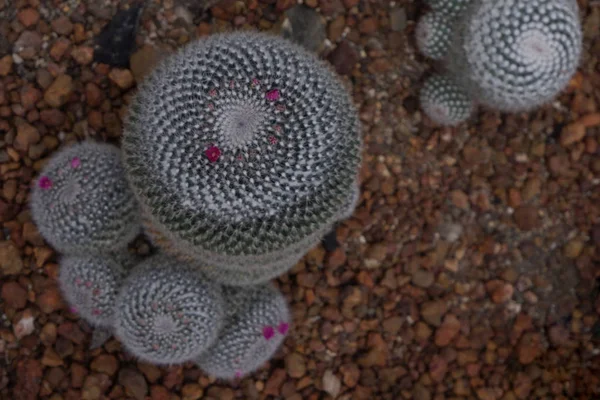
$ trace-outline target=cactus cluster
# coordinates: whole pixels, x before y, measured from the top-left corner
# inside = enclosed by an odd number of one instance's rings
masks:
[[[60,260],[59,277],[59,285],[64,296],[71,307],[71,311],[79,314],[91,324],[100,327],[111,327],[114,321],[114,308],[117,295],[126,275],[126,269],[117,257],[106,254],[89,254],[85,255],[71,255],[65,256]]]
[[[232,287],[223,289],[227,300],[228,316],[225,326],[216,343],[200,356],[196,361],[200,368],[215,377],[225,379],[241,378],[261,367],[276,351],[283,341],[289,329],[290,315],[285,299],[272,285],[268,284],[246,288]]]
[[[424,16],[417,30],[417,42],[424,55],[440,60],[442,53],[449,78],[455,82],[452,97],[463,97],[465,92],[475,102],[500,111],[512,112],[527,111],[551,101],[568,83],[578,67],[582,49],[582,34],[578,6],[574,0],[429,0],[433,11]],[[439,104],[448,101],[441,98],[433,102]],[[448,98],[449,88],[440,92]]]
[[[192,43],[163,63],[146,79],[133,103],[126,123],[123,142],[124,160],[132,186],[153,227],[178,251],[219,271],[211,276],[226,284],[251,284],[264,281],[290,268],[319,240],[321,235],[338,219],[354,194],[353,190],[359,167],[361,143],[357,114],[348,94],[334,73],[312,54],[283,39],[264,34],[243,32],[217,35]]]
[[[223,300],[220,287],[205,278],[203,274],[191,266],[179,263],[166,256],[158,255],[145,260],[133,269],[121,289],[117,301],[114,331],[126,349],[140,359],[157,364],[175,364],[193,359],[215,341],[223,322]]]
[[[135,198],[127,183],[118,148],[111,145],[87,141],[67,147],[54,155],[43,169],[31,193],[31,204],[32,217],[43,237],[56,249],[65,253],[76,253],[109,251],[125,248],[140,230],[139,211]]]

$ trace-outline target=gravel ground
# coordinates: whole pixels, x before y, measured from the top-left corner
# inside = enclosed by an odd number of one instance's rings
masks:
[[[437,128],[419,112],[417,97],[419,85],[435,66],[416,54],[413,36],[415,22],[425,9],[421,1],[345,0],[305,0],[301,10],[294,0],[223,0],[205,11],[201,0],[156,0],[146,3],[134,35],[138,5],[132,1],[98,0],[0,0],[0,287],[0,398],[5,399],[293,399],[561,399],[600,399],[600,149],[600,2],[579,0],[584,20],[585,54],[582,65],[566,91],[554,103],[528,114],[507,115],[481,111],[460,128]],[[136,86],[154,62],[186,42],[211,33],[251,27],[280,32],[321,53],[344,76],[360,110],[365,142],[361,203],[352,217],[337,227],[336,236],[310,252],[291,272],[277,281],[292,305],[294,324],[285,345],[263,370],[235,383],[214,381],[192,365],[162,368],[140,363],[121,351],[119,342],[111,338],[102,347],[90,351],[91,328],[68,311],[56,286],[57,258],[33,226],[27,206],[29,186],[49,155],[63,143],[93,137],[118,143],[124,114]],[[119,24],[108,25],[118,9],[130,8],[118,16]],[[134,244],[144,254],[149,248],[142,238]]]

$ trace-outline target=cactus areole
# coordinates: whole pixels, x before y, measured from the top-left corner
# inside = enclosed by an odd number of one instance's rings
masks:
[[[288,247],[303,248],[303,243],[314,242],[313,236],[335,222],[352,197],[360,162],[361,141],[357,114],[348,94],[334,73],[312,54],[281,38],[257,33],[242,32],[217,35],[192,43],[164,62],[147,78],[130,108],[123,141],[124,158],[130,181],[145,213],[153,223],[179,250],[217,265],[230,266],[234,260],[271,254],[276,258],[287,253]]]

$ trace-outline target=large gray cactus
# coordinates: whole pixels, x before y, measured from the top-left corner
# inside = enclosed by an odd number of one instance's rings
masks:
[[[230,379],[243,377],[261,367],[276,351],[284,340],[289,328],[290,316],[287,304],[284,297],[270,284],[246,288],[224,287],[224,296],[227,300],[226,304],[227,322],[216,343],[196,359],[197,364],[209,374],[217,378]]]
[[[312,54],[283,39],[263,34],[242,32],[217,35],[190,44],[162,64],[145,81],[130,108],[123,141],[124,158],[131,183],[153,228],[164,236],[178,251],[215,268],[224,269],[224,275],[239,276],[238,282],[256,283],[273,277],[271,272],[264,275],[252,273],[262,268],[279,274],[292,267],[302,255],[318,242],[319,238],[344,212],[356,194],[354,188],[360,162],[361,142],[357,114],[348,94],[334,73]],[[288,265],[280,265],[283,259],[289,260]],[[236,284],[226,279],[223,283]]]
[[[124,248],[140,231],[139,207],[127,182],[121,160],[120,151],[112,145],[87,141],[66,148],[54,154],[43,169],[32,190],[31,199],[32,216],[41,234],[55,249],[66,253],[111,251]]]
[[[575,72],[580,60],[582,45],[582,35],[577,5],[573,0],[476,0],[461,18],[448,58],[449,69],[475,100],[497,110],[513,112],[529,110],[552,100],[567,84]]]
[[[220,286],[210,281],[198,270],[164,255],[158,255],[145,260],[133,270],[121,288],[115,307],[115,334],[121,341],[126,349],[141,359],[156,364],[172,364],[185,362],[196,357],[216,340],[224,319],[223,301]]]

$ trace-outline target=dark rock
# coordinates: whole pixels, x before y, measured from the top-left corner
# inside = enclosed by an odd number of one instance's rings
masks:
[[[94,52],[94,61],[99,62],[118,67],[128,67],[130,57],[135,47],[135,40],[136,32],[143,7],[143,5],[139,4],[128,9],[119,11],[105,27],[96,39],[96,44]]]

